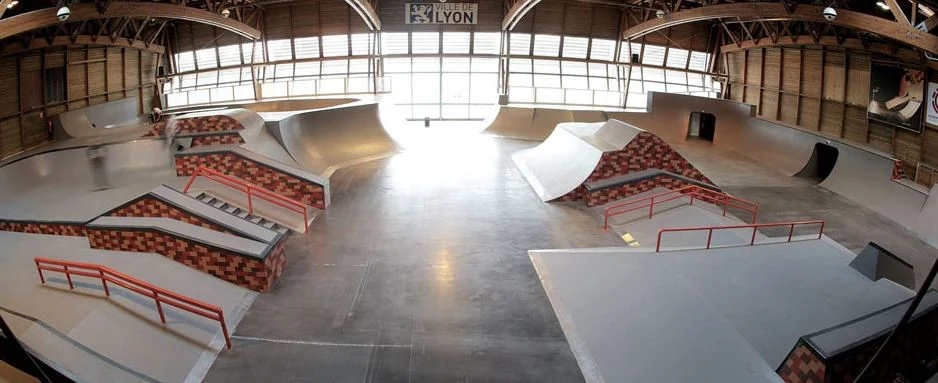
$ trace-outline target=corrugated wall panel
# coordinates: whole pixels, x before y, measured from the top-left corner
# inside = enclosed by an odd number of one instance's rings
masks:
[[[870,65],[870,56],[866,55],[851,53],[849,56],[849,68],[847,76],[848,82],[848,86],[847,103],[852,105],[865,106],[869,104],[869,93],[870,75],[869,71]]]
[[[799,86],[801,75],[801,54],[800,50],[794,49],[782,49],[782,69],[784,73],[782,80],[781,86],[784,91],[797,94],[799,91]]]
[[[824,58],[823,76],[824,80],[823,84],[822,97],[829,100],[844,101],[844,96],[845,56],[843,52],[824,51]]]
[[[820,102],[818,100],[805,97],[801,97],[800,102],[800,109],[799,116],[800,126],[810,129],[816,130],[818,126],[819,106]]]
[[[835,136],[841,136],[842,120],[844,111],[843,110],[843,104],[838,102],[826,100],[822,102],[821,115],[821,131],[824,133]]]
[[[855,106],[849,106],[845,108],[846,115],[845,118],[845,127],[844,138],[857,142],[865,143],[867,137],[868,125],[866,109]]]
[[[783,93],[780,100],[780,105],[779,120],[792,124],[797,124],[798,112],[798,96],[793,94]]]
[[[810,97],[819,98],[821,94],[821,51],[817,50],[805,50],[802,52],[803,58],[803,67],[801,83],[802,89],[801,94],[803,94]]]

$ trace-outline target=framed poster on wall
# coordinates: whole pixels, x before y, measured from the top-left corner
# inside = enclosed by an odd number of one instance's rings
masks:
[[[926,95],[925,103],[926,105],[926,123],[936,127],[938,127],[938,83],[928,82],[928,92]]]
[[[922,126],[922,110],[925,105],[925,72],[919,69],[908,68],[896,63],[872,61],[870,73],[870,102],[868,106],[868,118],[920,133]]]

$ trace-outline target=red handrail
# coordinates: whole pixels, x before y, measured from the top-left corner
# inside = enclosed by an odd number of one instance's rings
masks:
[[[193,174],[183,190],[186,194],[196,178],[200,176],[237,190],[246,193],[248,198],[248,212],[253,215],[253,197],[256,196],[261,199],[300,214],[303,216],[303,221],[304,233],[308,233],[308,213],[305,204],[284,196],[245,181],[202,166],[199,166]]]
[[[759,204],[734,197],[725,193],[720,192],[694,185],[690,185],[685,187],[638,199],[622,202],[606,207],[604,211],[604,223],[603,227],[604,231],[608,230],[609,219],[614,216],[645,208],[649,208],[648,219],[652,218],[655,205],[666,202],[685,197],[690,197],[690,204],[693,205],[694,198],[717,205],[723,204],[723,215],[726,215],[728,207],[735,207],[746,211],[752,214],[752,224],[756,222],[758,216]],[[621,209],[638,203],[642,203],[640,205]],[[680,194],[675,196],[665,197],[672,194]]]
[[[708,230],[708,235],[706,249],[711,249],[711,244],[713,230],[752,228],[752,237],[749,246],[754,246],[757,229],[764,227],[780,227],[789,226],[789,233],[786,242],[791,242],[795,226],[802,225],[820,225],[817,239],[821,238],[825,224],[824,220],[814,220],[812,221],[799,221],[789,222],[765,223],[744,225],[724,226],[698,227],[678,228],[667,228],[659,230],[657,238],[656,252],[660,252],[662,235],[666,232],[675,232],[698,231]]]
[[[162,305],[164,303],[182,310],[214,320],[219,321],[226,343],[227,349],[231,349],[232,345],[222,310],[220,307],[187,297],[152,285],[116,271],[105,266],[100,265],[58,260],[38,257],[34,259],[42,285],[46,282],[44,277],[43,270],[65,273],[70,289],[74,289],[71,276],[76,275],[101,279],[106,297],[110,295],[108,281],[134,292],[154,299],[162,323],[166,323]]]

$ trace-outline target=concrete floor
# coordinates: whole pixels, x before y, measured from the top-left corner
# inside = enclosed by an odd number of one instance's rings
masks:
[[[312,225],[310,235],[294,235],[287,244],[288,265],[273,293],[260,295],[236,331],[234,349],[221,354],[205,378],[210,382],[299,381],[374,382],[574,382],[584,380],[526,252],[530,249],[623,246],[622,240],[601,230],[601,221],[590,209],[574,204],[543,204],[510,161],[510,154],[537,143],[474,136],[434,147],[414,147],[396,156],[339,170],[331,178],[333,205]],[[762,221],[799,218],[828,219],[827,233],[855,251],[872,238],[901,254],[906,251],[926,261],[925,245],[894,223],[803,180],[793,180],[786,187],[781,176],[754,171],[747,179],[742,170],[763,168],[734,157],[734,169],[727,191],[763,204]],[[711,167],[721,158],[709,156],[698,166]],[[711,176],[719,185],[723,176]],[[892,248],[894,242],[910,247]]]
[[[527,255],[528,249],[622,245],[616,235],[604,233],[589,209],[541,202],[511,162],[509,154],[535,144],[476,136],[464,138],[442,149],[416,148],[396,156],[340,170],[331,177],[333,204],[312,226],[310,235],[291,237],[287,246],[288,265],[273,293],[261,295],[237,329],[234,349],[220,356],[205,381],[239,381],[436,382],[464,381],[582,382],[580,371]]]

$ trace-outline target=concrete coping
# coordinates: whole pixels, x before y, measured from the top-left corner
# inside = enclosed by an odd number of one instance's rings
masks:
[[[878,337],[886,334],[894,328],[914,298],[910,298],[885,308],[803,337],[824,359],[832,357]],[[938,306],[938,291],[932,289],[927,292],[912,318],[912,322]],[[895,283],[884,279],[882,282]]]
[[[261,242],[215,231],[169,218],[133,217],[99,217],[86,226],[91,229],[149,229],[156,230],[221,249],[238,253],[253,258],[263,260],[272,246]]]
[[[226,228],[253,239],[267,243],[271,243],[275,242],[279,234],[274,231],[218,209],[181,192],[164,185],[158,187],[153,189],[149,193],[160,199],[201,217],[205,218]]]
[[[652,168],[623,175],[585,183],[586,189],[591,192],[612,188],[645,180],[660,176],[666,176],[699,186],[708,189],[716,191],[721,191],[718,187],[678,174],[655,168]]]
[[[306,171],[292,167],[265,156],[253,152],[245,149],[237,145],[208,145],[202,146],[194,147],[182,152],[176,153],[177,157],[196,154],[217,153],[221,153],[225,152],[234,154],[277,170],[311,182],[328,187],[328,178],[322,177]]]

